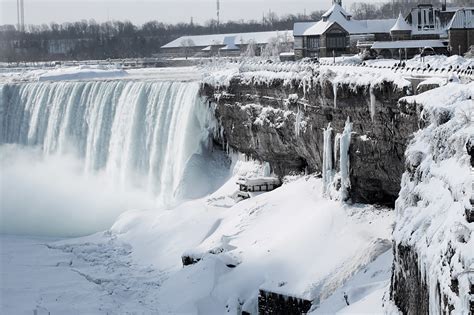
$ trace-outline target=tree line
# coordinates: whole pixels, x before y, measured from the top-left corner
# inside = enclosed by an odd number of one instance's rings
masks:
[[[171,41],[184,35],[192,35],[287,30],[292,30],[294,22],[319,21],[326,10],[318,10],[307,15],[303,14],[292,14],[279,16],[271,11],[259,21],[254,20],[248,21],[240,20],[217,24],[217,20],[210,20],[204,24],[188,23],[167,24],[157,21],[151,21],[139,26],[135,25],[129,21],[112,21],[100,23],[93,20],[59,24],[55,23],[39,25],[27,25],[24,32],[19,32],[14,25],[0,25],[0,61],[7,62],[104,59],[133,58],[149,57],[159,52],[160,47]],[[417,4],[416,0],[375,4],[361,2],[352,4],[349,10],[355,19],[393,18],[400,12],[406,13]],[[471,0],[455,0],[457,5],[466,5]],[[433,4],[440,5],[440,0],[432,0]]]

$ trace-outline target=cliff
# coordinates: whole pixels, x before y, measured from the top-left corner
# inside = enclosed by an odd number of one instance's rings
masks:
[[[274,172],[281,176],[295,172],[322,172],[324,144],[323,129],[330,124],[333,131],[331,141],[335,141],[343,131],[347,117],[352,123],[352,135],[350,141],[350,186],[349,197],[353,202],[374,203],[392,206],[397,197],[404,168],[404,157],[407,141],[418,128],[418,118],[421,108],[399,105],[398,100],[410,93],[411,84],[398,76],[390,76],[382,71],[352,67],[318,67],[310,65],[289,69],[280,69],[278,65],[266,65],[264,72],[248,66],[216,81],[205,80],[200,93],[215,105],[215,114],[222,129],[216,140],[255,159],[269,162]],[[332,158],[337,172],[339,156],[336,152]]]
[[[474,242],[472,237],[474,225],[468,214],[472,212],[472,183],[474,179],[470,173],[472,151],[467,150],[474,139],[473,108],[474,84],[452,83],[438,89],[419,95],[402,99],[400,103],[409,106],[423,106],[424,110],[421,116],[422,129],[418,131],[410,142],[406,152],[406,170],[402,179],[400,195],[396,203],[396,223],[393,234],[394,240],[394,259],[391,289],[391,298],[404,314],[439,314],[443,313],[468,314],[474,312],[474,278],[472,274],[474,265]]]

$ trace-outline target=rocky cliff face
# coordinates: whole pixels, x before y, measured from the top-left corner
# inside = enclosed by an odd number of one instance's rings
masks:
[[[473,207],[470,201],[474,177],[470,176],[470,143],[474,136],[474,125],[471,119],[473,107],[474,83],[466,84],[452,83],[440,88],[415,96],[402,99],[399,103],[408,106],[423,106],[420,124],[423,128],[418,131],[409,143],[406,152],[406,171],[402,177],[401,188],[395,209],[396,217],[393,235],[394,243],[394,261],[390,297],[404,314],[472,314],[474,310],[474,277],[472,273],[474,261],[474,227],[468,216]]]
[[[299,80],[274,79],[269,82],[249,82],[238,76],[231,79],[227,86],[218,88],[209,84],[204,84],[200,93],[216,104],[215,114],[223,129],[218,140],[227,144],[232,148],[256,159],[269,162],[276,174],[281,176],[294,172],[320,172],[322,167],[323,151],[323,129],[330,123],[335,136],[343,131],[345,122],[348,117],[353,124],[350,148],[350,197],[354,202],[375,203],[387,205],[393,205],[399,190],[401,176],[404,170],[404,154],[407,142],[417,128],[419,109],[398,105],[398,100],[408,94],[408,86],[400,87],[391,81],[382,81],[377,84],[356,85],[349,81],[336,83],[327,75],[314,75],[306,84]]]

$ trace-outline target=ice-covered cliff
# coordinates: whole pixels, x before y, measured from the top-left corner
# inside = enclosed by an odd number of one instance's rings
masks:
[[[410,142],[406,152],[406,170],[403,174],[400,195],[396,203],[396,225],[393,233],[394,241],[394,262],[390,296],[403,313],[420,314],[424,313],[437,314],[445,313],[466,314],[473,312],[474,254],[474,241],[473,236],[474,226],[468,215],[472,209],[470,201],[472,190],[471,158],[466,145],[474,141],[474,84],[452,83],[416,96],[403,98],[400,103],[408,107],[423,107],[421,121],[423,128],[417,132]]]
[[[313,65],[307,63],[287,64],[277,63],[273,64],[245,64],[222,71],[215,71],[205,79],[201,93],[216,105],[215,114],[222,128],[219,141],[232,148],[260,160],[269,162],[276,174],[323,172],[324,140],[323,131],[330,123],[333,130],[329,140],[334,151],[339,151],[338,140],[345,130],[347,118],[351,123],[349,165],[350,190],[347,197],[353,201],[393,205],[398,194],[401,176],[404,170],[404,156],[407,140],[418,127],[418,109],[414,107],[399,106],[398,100],[410,93],[412,86],[402,75],[386,70],[358,67],[337,67]],[[332,158],[335,172],[340,172],[339,153],[335,153]]]

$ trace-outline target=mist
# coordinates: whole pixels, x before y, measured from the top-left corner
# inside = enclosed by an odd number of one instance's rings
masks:
[[[154,205],[153,197],[145,192],[136,190],[129,187],[118,187],[113,183],[102,173],[92,174],[84,174],[82,162],[70,155],[60,155],[44,156],[39,148],[25,147],[17,145],[0,145],[0,233],[9,234],[52,236],[66,237],[86,235],[109,228],[120,214],[125,211],[135,209],[152,209]]]

